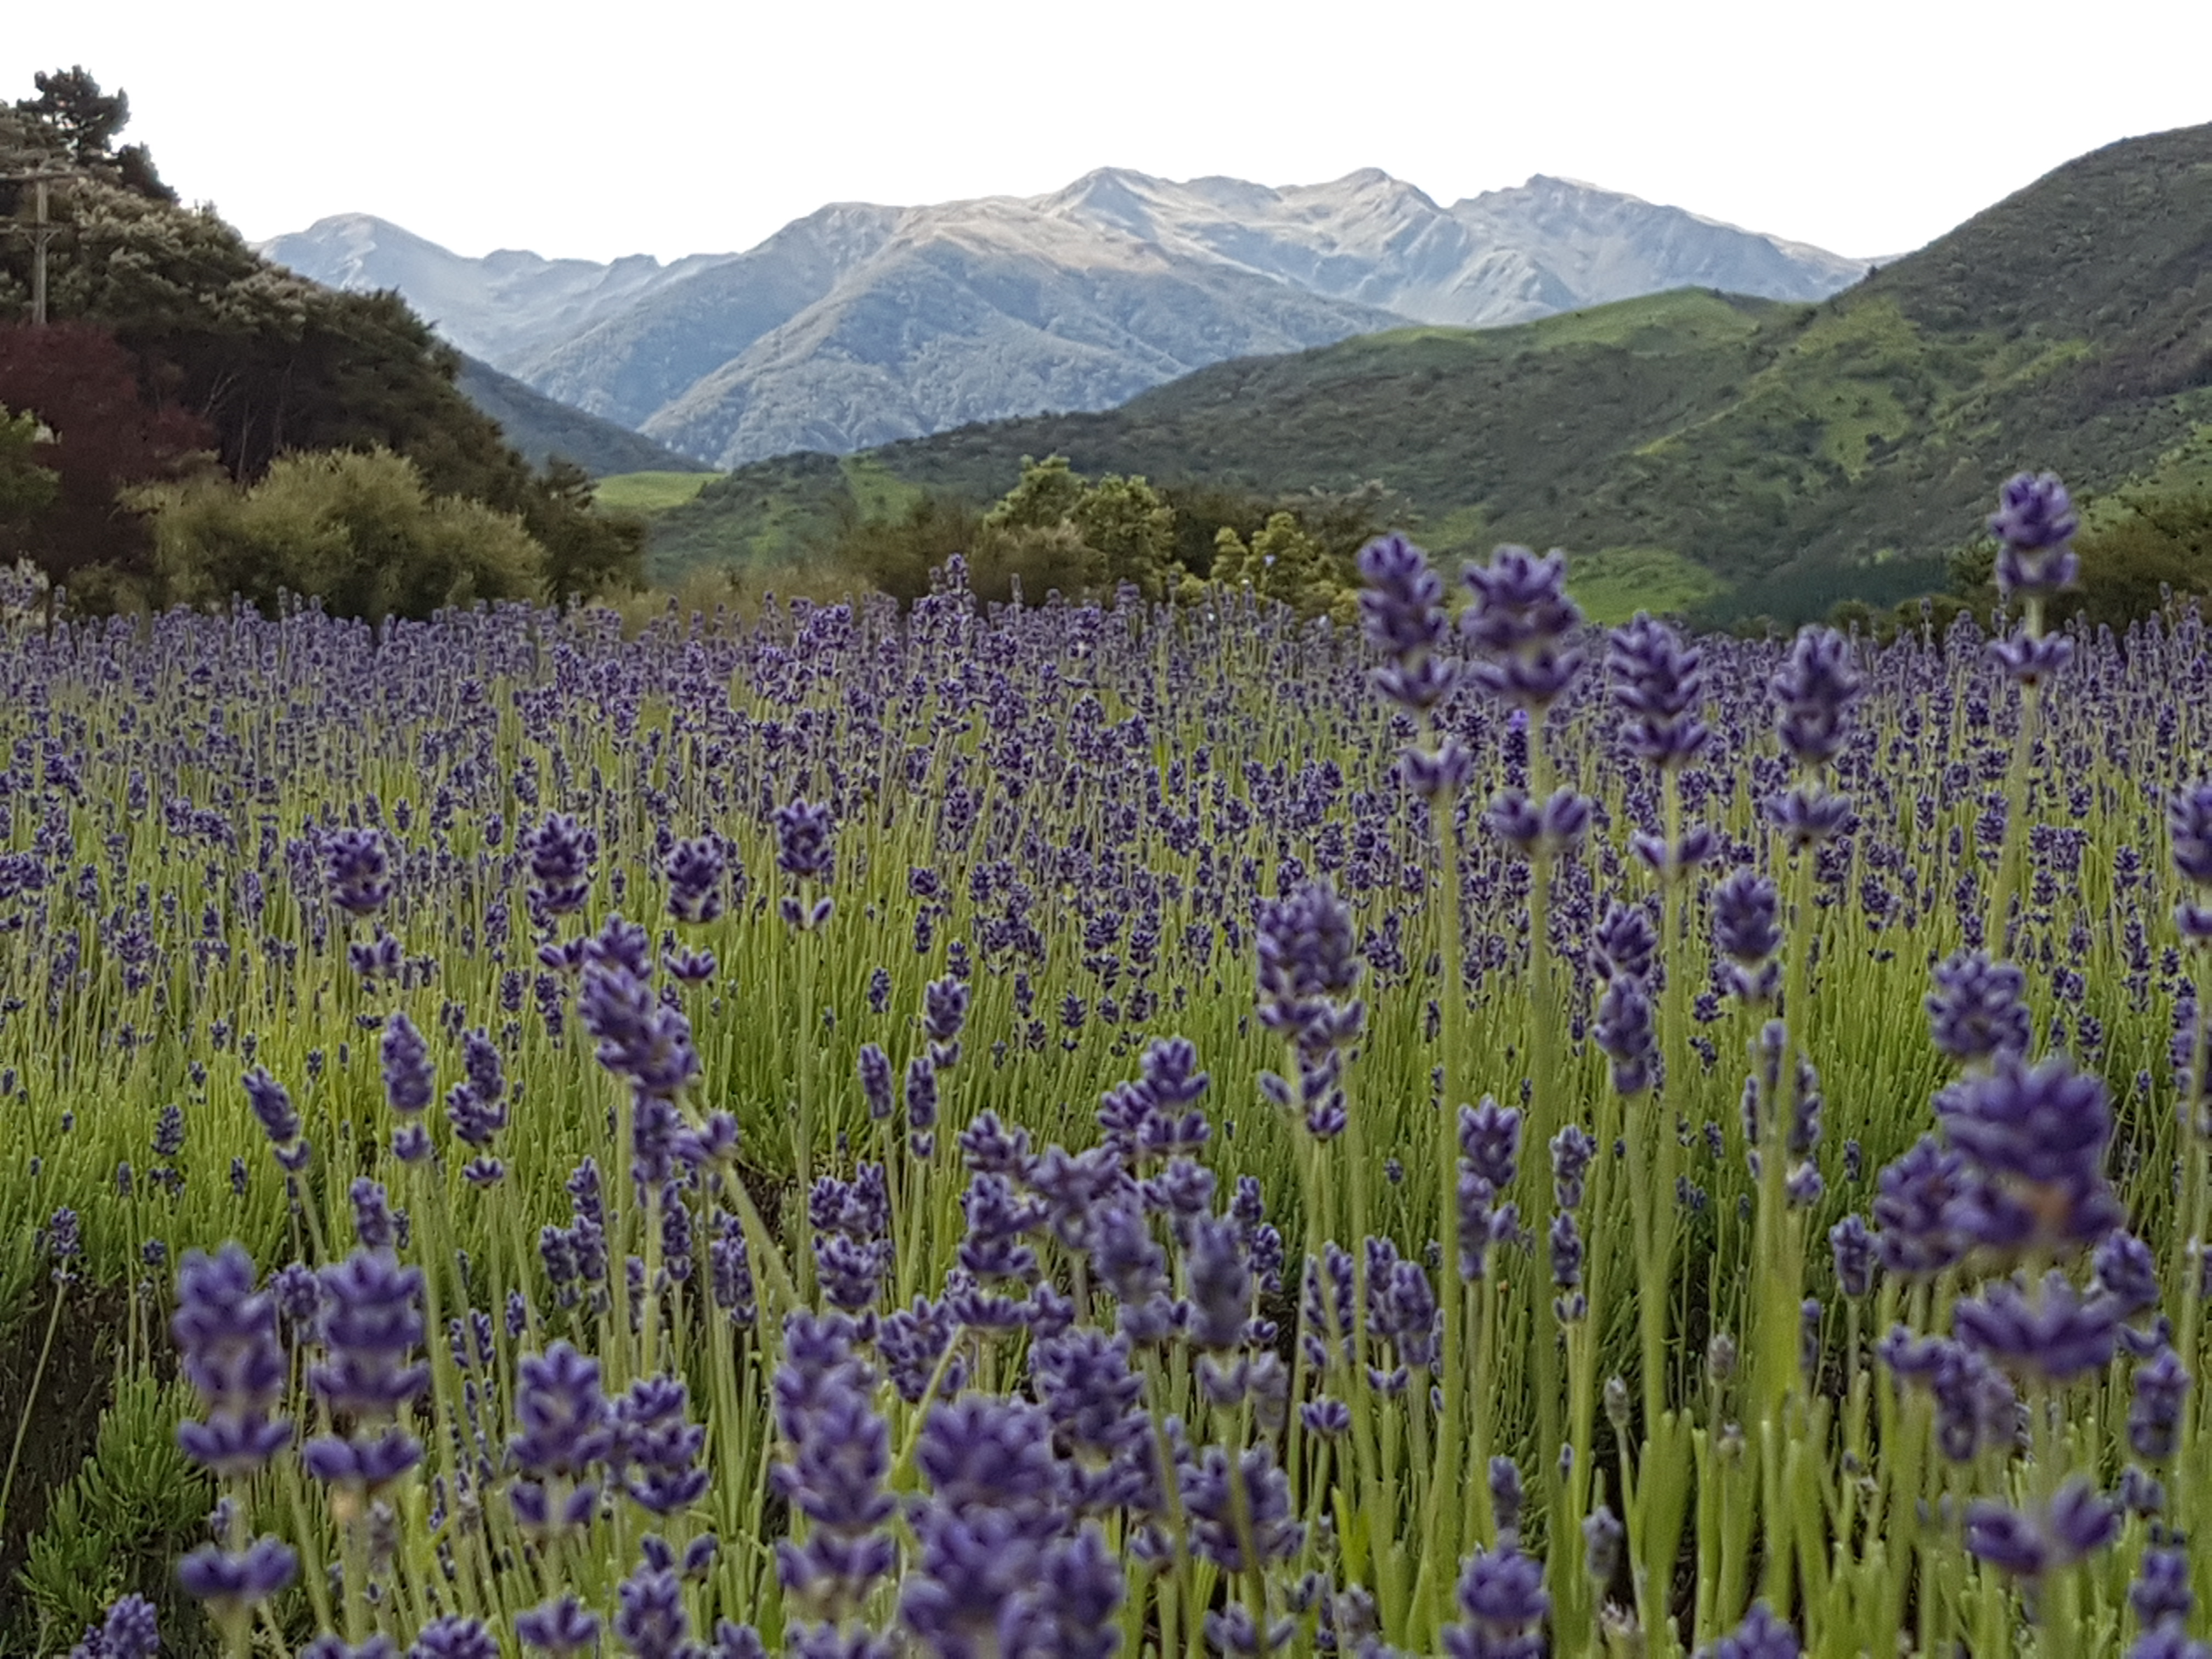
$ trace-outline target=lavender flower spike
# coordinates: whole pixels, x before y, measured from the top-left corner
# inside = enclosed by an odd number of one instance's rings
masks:
[[[1769,690],[1777,708],[1777,726],[1783,744],[1801,768],[1808,770],[1827,764],[1840,752],[1846,737],[1848,715],[1863,694],[1863,681],[1852,658],[1852,648],[1842,635],[1827,628],[1808,628],[1801,631],[1783,668],[1774,676]]]
[[[1468,568],[1465,578],[1474,599],[1462,620],[1463,631],[1492,660],[1473,671],[1476,683],[1499,697],[1534,712],[1547,708],[1570,686],[1583,664],[1569,643],[1583,618],[1565,590],[1565,555],[1558,550],[1540,559],[1524,546],[1499,547],[1490,566]]]
[[[2015,594],[2036,600],[2071,586],[2078,573],[2079,561],[2068,544],[2080,526],[2068,492],[2056,474],[2031,475],[2023,471],[2008,480],[2001,489],[1999,510],[1988,520],[1989,528],[2002,544],[1994,572],[2000,592],[2008,599]]]

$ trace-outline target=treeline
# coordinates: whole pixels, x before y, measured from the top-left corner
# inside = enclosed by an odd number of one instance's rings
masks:
[[[459,360],[396,295],[340,294],[264,261],[212,210],[183,208],[143,145],[116,146],[129,104],[79,69],[35,76],[38,97],[0,107],[0,175],[60,168],[71,175],[49,186],[51,218],[63,228],[50,250],[48,327],[0,321],[0,562],[27,557],[86,610],[245,598],[267,604],[280,586],[359,615],[421,614],[441,604],[510,596],[564,600],[639,584],[646,539],[642,521],[595,510],[588,477],[561,462],[534,471],[454,386]],[[0,237],[0,319],[27,319],[32,278],[29,237]],[[21,222],[33,208],[28,188],[0,185],[0,213]]]
[[[2094,511],[2072,544],[2081,563],[2075,586],[2045,601],[2046,621],[2054,627],[2075,623],[2087,629],[2107,628],[2121,635],[2136,621],[2170,614],[2193,602],[2212,609],[2212,487],[2167,484],[2123,490]],[[1964,550],[1951,561],[1946,592],[1884,610],[1851,600],[1837,605],[1830,621],[1885,640],[1931,621],[1940,629],[1963,611],[1990,620],[2000,607],[1994,576],[1996,544],[1981,541]]]
[[[1376,483],[1350,492],[1311,491],[1272,497],[1217,484],[1155,486],[1141,476],[1085,477],[1058,454],[1041,460],[1025,456],[1018,483],[996,503],[979,504],[939,492],[921,492],[896,514],[867,519],[852,508],[822,557],[895,597],[908,600],[928,592],[931,572],[957,554],[967,562],[970,589],[988,600],[1103,598],[1130,584],[1151,599],[1194,602],[1213,583],[1243,587],[1307,613],[1352,620],[1358,584],[1354,562],[1359,548],[1403,515],[1403,506]]]

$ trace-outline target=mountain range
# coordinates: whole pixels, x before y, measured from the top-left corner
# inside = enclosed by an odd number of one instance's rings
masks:
[[[531,390],[722,468],[803,450],[839,453],[1012,416],[1111,408],[1146,390],[1226,359],[1299,351],[1417,322],[1491,327],[1688,285],[1785,301],[1824,298],[1864,274],[1860,262],[1569,180],[1542,177],[1442,207],[1412,185],[1370,169],[1323,185],[1277,189],[1221,177],[1176,182],[1106,168],[1042,198],[1001,197],[915,208],[836,204],[788,225],[750,251],[660,262],[641,255],[604,264],[508,251],[467,258],[368,215],[339,216],[263,245],[263,252],[304,276],[349,290],[397,290],[459,349]]]
[[[1104,412],[1036,416],[968,428],[844,457],[793,455],[733,471],[655,525],[656,557],[664,574],[693,562],[789,558],[833,540],[841,524],[936,493],[986,503],[1016,483],[1024,457],[1064,453],[1082,473],[1143,473],[1160,483],[1233,486],[1271,495],[1379,482],[1407,503],[1410,526],[1438,553],[1477,552],[1501,540],[1570,549],[1577,571],[1618,568],[1638,604],[1658,604],[1655,583],[1712,620],[1759,615],[1802,621],[1847,597],[1887,602],[1942,587],[1947,555],[1974,539],[2000,481],[2020,468],[2055,469],[2091,502],[2130,485],[2212,487],[2212,125],[2127,140],[2072,161],[1917,251],[1816,304],[1684,289],[1496,329],[1407,328],[1295,354],[1218,363]]]

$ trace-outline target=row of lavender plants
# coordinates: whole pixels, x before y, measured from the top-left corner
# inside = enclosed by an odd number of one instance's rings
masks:
[[[2018,478],[1992,522],[2016,625],[1869,647],[1818,629],[1778,645],[1582,627],[1553,558],[1502,549],[1454,605],[1420,550],[1396,538],[1368,548],[1358,635],[1218,593],[1210,608],[978,607],[953,566],[914,608],[794,605],[750,626],[673,617],[627,641],[604,618],[495,609],[374,631],[308,612],[18,629],[0,641],[10,696],[0,715],[0,1293],[36,1377],[70,1309],[110,1310],[122,1382],[152,1377],[220,1502],[177,1572],[223,1650],[363,1659],[546,1656],[1385,1654],[2195,1655],[2212,1556],[2187,1547],[2212,1489],[2202,1391],[2208,1036],[2191,973],[2212,927],[2212,788],[2202,784],[2212,647],[2193,615],[2091,641],[2044,630],[2042,602],[2072,578],[2072,511],[2055,479]],[[152,1604],[130,1595],[81,1638],[93,1659],[160,1651]]]

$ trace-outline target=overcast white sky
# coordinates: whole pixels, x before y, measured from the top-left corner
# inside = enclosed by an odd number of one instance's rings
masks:
[[[1220,173],[1277,185],[1316,182],[1377,165],[1446,202],[1542,172],[1574,177],[1851,255],[1914,248],[2069,157],[2119,137],[2212,119],[2212,0],[1130,0],[1072,5],[1045,0],[632,0],[495,4],[482,0],[234,0],[216,9],[161,0],[23,1],[0,32],[0,96],[28,96],[32,71],[78,62],[132,98],[132,130],[187,198],[209,200],[257,240],[345,210],[377,213],[466,254],[506,246],[594,258],[741,248],[832,199],[907,204],[1051,190],[1102,164],[1180,178]]]

